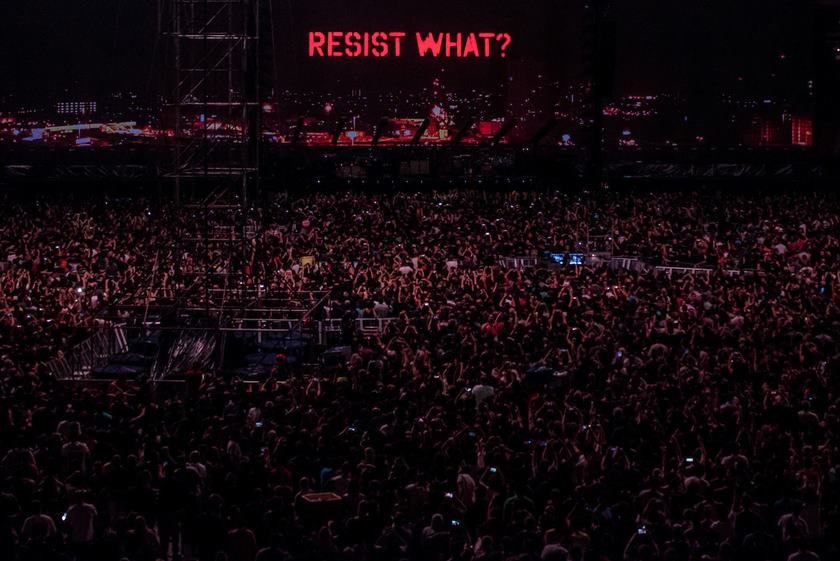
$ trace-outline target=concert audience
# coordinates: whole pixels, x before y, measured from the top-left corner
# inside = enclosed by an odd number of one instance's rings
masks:
[[[836,196],[788,195],[757,200],[739,195],[496,193],[460,190],[440,193],[365,194],[350,192],[284,197],[239,217],[239,225],[255,237],[238,245],[219,240],[231,232],[221,211],[202,222],[190,210],[136,200],[11,202],[0,207],[0,475],[0,549],[7,560],[54,560],[349,561],[433,560],[596,561],[823,561],[840,557],[840,454],[838,448],[840,205]],[[227,374],[191,372],[183,392],[167,393],[141,380],[69,384],[56,381],[44,364],[135,306],[171,301],[204,302],[208,283],[223,289],[231,279],[272,292],[322,290],[330,293],[316,317],[348,319],[343,335],[351,358],[309,374],[291,364],[257,385]],[[583,265],[504,269],[498,257],[596,250],[651,263],[698,265],[713,272],[663,275],[650,269],[627,270],[591,260]],[[362,317],[393,318],[379,335],[357,331],[352,320]]]

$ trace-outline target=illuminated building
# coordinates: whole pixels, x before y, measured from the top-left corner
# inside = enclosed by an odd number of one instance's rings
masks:
[[[780,120],[775,119],[764,116],[755,116],[752,121],[751,126],[745,137],[745,144],[749,146],[769,146],[782,144],[782,124]]]
[[[97,113],[97,102],[93,101],[64,101],[56,103],[56,112],[61,115],[91,115]]]
[[[813,121],[811,118],[803,117],[793,117],[791,124],[791,144],[798,146],[812,146],[813,142]]]

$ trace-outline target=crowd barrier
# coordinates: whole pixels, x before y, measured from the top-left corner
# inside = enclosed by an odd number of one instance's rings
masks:
[[[513,269],[529,268],[536,267],[539,261],[537,257],[525,256],[520,257],[500,257],[498,260],[499,266],[504,268]]]
[[[709,276],[715,274],[718,270],[706,267],[686,266],[676,265],[672,266],[668,265],[661,265],[651,266],[644,261],[638,258],[628,257],[614,257],[608,260],[608,265],[612,268],[616,268],[631,271],[652,271],[656,274],[664,274],[670,277],[676,275],[704,275]],[[761,270],[753,269],[723,269],[722,274],[729,277],[756,275],[762,274]]]
[[[340,340],[345,324],[345,320],[333,318],[316,322],[316,330],[318,343],[325,346],[333,344]],[[356,330],[367,336],[377,336],[383,333],[388,324],[394,322],[398,318],[386,317],[377,317],[373,318],[358,318],[354,321]]]
[[[115,355],[127,351],[128,345],[124,326],[113,326],[109,328],[99,329],[89,338],[47,363],[47,369],[59,380],[73,380],[87,378],[93,371],[106,365],[109,358]]]
[[[714,274],[718,271],[711,268],[676,266],[655,266],[653,269],[655,273],[663,273],[670,277],[675,274],[680,275],[688,274],[695,275],[701,274],[708,276]],[[761,271],[753,269],[723,269],[722,274],[729,277],[748,276],[761,274]]]
[[[690,274],[695,275],[711,275],[715,273],[716,269],[705,267],[686,265],[652,265],[642,258],[630,256],[609,256],[605,254],[587,254],[592,263],[606,263],[609,268],[640,272],[647,271],[657,274],[664,274],[669,276]],[[539,259],[535,257],[498,257],[498,263],[500,267],[511,269],[531,268],[539,265]],[[731,277],[762,274],[760,270],[753,269],[725,269],[721,272],[726,276]]]
[[[606,260],[607,263],[610,268],[615,268],[633,271],[639,271],[644,270],[645,264],[641,259],[634,257],[613,257]]]

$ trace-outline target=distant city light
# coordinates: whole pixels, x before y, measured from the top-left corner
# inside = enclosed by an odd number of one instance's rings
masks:
[[[93,101],[72,101],[70,102],[60,102],[56,104],[56,112],[63,115],[67,114],[74,115],[92,114],[97,112],[97,102]]]

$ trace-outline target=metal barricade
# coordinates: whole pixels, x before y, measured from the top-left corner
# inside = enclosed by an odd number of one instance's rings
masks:
[[[91,336],[68,351],[47,363],[48,370],[59,380],[76,380],[88,378],[93,371],[107,364],[109,358],[128,349],[128,345],[124,326],[120,325],[101,329],[95,332]]]
[[[536,267],[538,263],[538,258],[530,256],[521,256],[517,257],[501,257],[497,260],[500,267],[510,269],[519,269]]]

